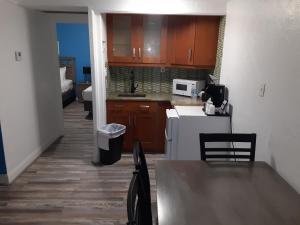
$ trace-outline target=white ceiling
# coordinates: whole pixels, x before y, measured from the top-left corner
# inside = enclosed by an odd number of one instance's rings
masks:
[[[24,7],[38,10],[49,11],[73,11],[86,12],[88,7],[96,11],[101,12],[145,13],[156,14],[180,14],[201,15],[199,14],[208,15],[225,15],[226,9],[226,5],[229,0],[9,0],[15,3]]]

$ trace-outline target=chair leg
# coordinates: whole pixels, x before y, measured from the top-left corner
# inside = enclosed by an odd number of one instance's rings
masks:
[[[88,114],[85,118],[85,119],[89,120],[93,120],[93,114],[90,110]]]
[[[152,217],[153,225],[158,225],[158,215],[157,206],[157,202],[152,202],[151,205]]]

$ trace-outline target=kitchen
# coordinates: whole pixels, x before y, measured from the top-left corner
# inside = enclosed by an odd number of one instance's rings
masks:
[[[299,5],[296,0],[286,1],[193,0],[153,1],[112,0],[106,1],[59,1],[18,0],[11,2],[1,1],[1,22],[5,44],[0,54],[4,71],[2,90],[1,124],[4,157],[9,185],[0,188],[1,202],[0,217],[4,224],[67,224],[140,224],[132,215],[140,205],[130,203],[132,194],[144,184],[151,198],[138,195],[138,203],[146,201],[148,210],[151,202],[151,219],[144,221],[150,224],[170,225],[195,224],[243,224],[298,225],[300,220],[299,138],[299,96],[297,92],[299,84]],[[44,11],[59,9],[84,11],[89,23],[93,93],[92,97],[94,120],[87,125],[82,113],[72,113],[79,123],[66,133],[58,126],[62,113],[49,107],[61,108],[61,101],[50,90],[60,84],[53,77],[59,73],[54,71],[56,47],[55,42],[51,43],[50,26]],[[126,125],[127,131],[124,142],[125,151],[120,160],[109,167],[91,164],[91,158],[99,160],[96,142],[97,133],[104,124],[115,121]],[[210,151],[225,147],[228,154],[220,154],[231,161],[208,162],[206,141],[223,141],[229,137],[229,143],[235,138],[241,142],[251,142],[247,149],[234,144],[214,147]],[[197,39],[201,33],[196,29],[203,26],[200,18],[220,18],[218,29],[214,26],[215,37]],[[201,54],[200,44],[214,40],[214,62],[204,58],[211,53]],[[219,87],[219,102],[212,96],[212,102],[207,99],[216,92],[211,87]],[[14,59],[15,50],[22,52],[22,60],[17,63]],[[123,16],[120,22],[113,19],[114,15]],[[146,158],[149,172],[142,168]],[[17,87],[14,94],[7,95],[13,87]],[[77,133],[76,138],[70,138],[70,133]],[[209,134],[205,132],[222,132],[222,134]],[[205,80],[205,93],[201,92]],[[141,148],[147,153],[143,158]],[[56,143],[46,150],[55,139]],[[248,155],[235,154],[239,151]],[[201,107],[206,101],[205,110]],[[117,32],[119,38],[113,38]],[[239,162],[246,159],[250,162]],[[141,146],[136,141],[141,140]]]
[[[190,130],[189,134],[194,133],[193,142],[194,147],[190,155],[181,154],[180,158],[171,155],[170,145],[167,141],[171,138],[166,136],[171,128],[165,130],[167,117],[165,110],[178,107],[188,112],[193,111],[195,107],[189,110],[189,106],[197,106],[198,110],[204,103],[199,96],[200,92],[206,89],[207,84],[211,83],[209,74],[215,74],[218,81],[220,62],[220,56],[224,35],[225,17],[215,16],[187,16],[108,14],[106,18],[108,63],[109,69],[107,92],[107,122],[125,124],[126,132],[124,139],[124,152],[132,152],[134,140],[138,139],[147,153],[165,153],[174,159],[193,159],[197,155],[200,160],[198,137],[199,132]],[[213,117],[208,117],[201,110],[199,116],[205,116],[210,122],[201,127],[208,127],[201,131],[230,132],[229,117],[223,117],[216,120],[226,121],[218,126]],[[224,96],[218,96],[217,107],[221,106],[225,98],[224,94],[225,88],[219,89]],[[193,96],[190,89],[196,86]],[[180,138],[184,144],[188,140]],[[208,97],[202,99],[208,100]]]

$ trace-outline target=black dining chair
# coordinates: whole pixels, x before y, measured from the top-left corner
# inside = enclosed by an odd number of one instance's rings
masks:
[[[156,203],[152,204],[151,203],[151,197],[150,180],[146,158],[142,148],[141,142],[137,140],[134,144],[133,153],[134,162],[136,171],[139,171],[139,175],[141,188],[140,188],[145,198],[145,200],[142,205],[141,208],[141,214],[142,212],[144,218],[146,218],[145,223],[145,225],[149,225],[158,224],[157,219],[157,208]]]
[[[127,198],[127,214],[128,220],[127,225],[140,225],[141,218],[140,213],[140,207],[142,199],[142,198],[139,197],[139,186],[138,173],[136,170],[133,174],[128,191]]]
[[[247,134],[235,133],[236,134],[224,133],[200,133],[199,136],[200,140],[200,144],[201,160],[207,161],[207,159],[218,159],[216,160],[224,159],[228,160],[232,159],[236,160],[237,159],[248,160],[252,163],[255,159],[256,141],[256,133]],[[231,147],[225,148],[210,148],[206,146],[206,143],[213,143],[211,142],[217,143],[215,142],[234,143],[250,143],[250,147],[237,147],[229,148]]]
[[[146,194],[146,196],[149,200],[151,203],[151,196],[150,183],[150,179],[149,175],[148,168],[145,155],[143,151],[142,146],[140,141],[136,141],[134,144],[133,153],[133,155],[135,167],[136,170],[140,171],[143,184],[143,187]]]

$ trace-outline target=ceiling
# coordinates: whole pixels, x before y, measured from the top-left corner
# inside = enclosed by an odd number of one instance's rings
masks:
[[[27,8],[44,11],[58,11],[81,12],[88,12],[88,7],[96,11],[101,12],[138,13],[163,14],[172,14],[215,15],[225,15],[226,9],[226,5],[228,0],[8,0],[14,3]]]
[[[69,0],[60,0],[62,1],[54,0],[9,0],[12,2],[18,5],[22,6],[26,8],[43,11],[52,11],[57,12],[55,11],[70,12],[87,12],[88,10],[89,3],[90,1],[89,0],[85,1]]]

